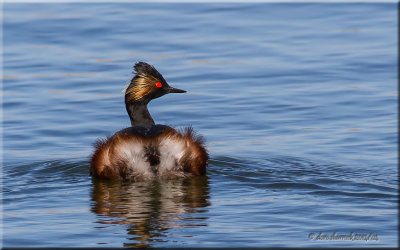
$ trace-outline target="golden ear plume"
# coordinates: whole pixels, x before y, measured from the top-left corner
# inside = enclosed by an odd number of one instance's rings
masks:
[[[152,92],[158,88],[154,85],[161,80],[159,80],[153,76],[147,74],[139,73],[134,78],[128,87],[126,91],[126,95],[128,95],[128,97],[127,101],[137,101],[144,97]]]

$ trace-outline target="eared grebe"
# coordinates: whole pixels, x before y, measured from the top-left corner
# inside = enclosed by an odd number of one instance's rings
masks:
[[[203,139],[193,131],[191,127],[178,131],[168,126],[155,124],[147,108],[147,104],[153,99],[157,98],[169,93],[185,93],[186,91],[171,87],[154,67],[144,62],[137,62],[134,67],[136,73],[126,90],[125,95],[126,109],[130,118],[131,126],[117,132],[112,136],[106,139],[99,139],[95,145],[95,151],[91,157],[90,175],[106,179],[123,179],[136,181],[159,178],[171,178],[192,175],[205,175],[208,158],[208,154],[204,146]]]

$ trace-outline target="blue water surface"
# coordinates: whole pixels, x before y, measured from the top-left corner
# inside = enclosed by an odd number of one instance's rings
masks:
[[[163,3],[4,3],[2,16],[3,28],[2,124],[3,132],[2,194],[3,202],[3,247],[322,247],[392,247],[398,244],[397,97],[397,5],[393,3]],[[188,94],[173,94],[151,101],[149,108],[156,122],[177,127],[191,126],[205,137],[211,158],[206,176],[179,180],[130,183],[110,182],[93,179],[88,174],[88,161],[97,138],[108,136],[130,124],[124,105],[123,91],[132,76],[132,66],[139,61],[145,61],[155,66],[172,86],[187,90]]]

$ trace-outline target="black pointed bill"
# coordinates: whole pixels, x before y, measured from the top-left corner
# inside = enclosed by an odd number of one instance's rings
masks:
[[[167,93],[186,93],[187,91],[172,87],[168,87],[167,91],[169,92]]]

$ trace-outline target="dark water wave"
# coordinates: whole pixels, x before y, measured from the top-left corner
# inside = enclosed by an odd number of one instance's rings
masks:
[[[210,160],[208,168],[208,177],[223,182],[236,181],[245,186],[250,186],[255,188],[288,191],[305,191],[315,195],[349,196],[375,198],[396,198],[397,189],[395,185],[391,185],[385,182],[368,182],[368,179],[377,179],[369,171],[352,169],[351,167],[319,162],[314,162],[310,160],[281,155],[271,157],[267,159],[255,159],[251,160],[220,156]],[[15,180],[3,188],[5,194],[21,189],[24,184],[44,184],[57,186],[57,182],[61,186],[67,183],[85,185],[90,185],[89,162],[77,159],[71,160],[40,161],[23,165],[8,165],[3,168],[4,181]],[[30,193],[35,193],[35,188],[30,188]],[[379,171],[375,171],[375,175],[380,176]],[[356,190],[358,192],[350,192]]]
[[[391,185],[386,182],[378,182],[372,183],[381,173],[376,170],[374,175],[369,171],[362,169],[354,169],[348,166],[339,165],[320,162],[314,162],[309,160],[285,156],[277,156],[266,159],[250,160],[252,161],[223,157],[212,159],[209,173],[217,178],[221,176],[239,181],[244,185],[248,185],[257,188],[262,188],[278,190],[289,190],[293,192],[306,190],[312,194],[330,196],[328,195],[379,198],[397,198],[397,190],[396,183]],[[356,190],[358,192],[351,192]]]

